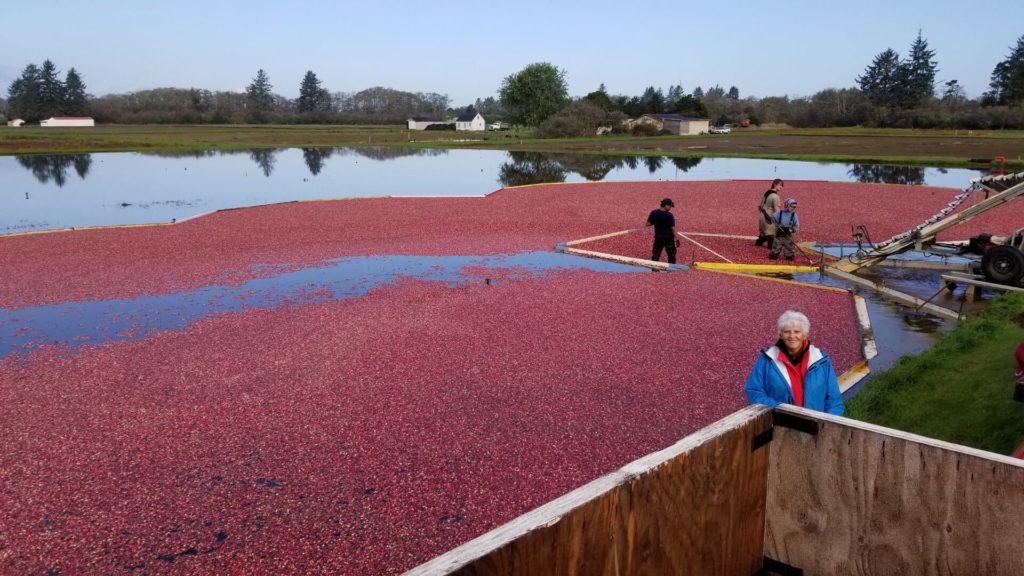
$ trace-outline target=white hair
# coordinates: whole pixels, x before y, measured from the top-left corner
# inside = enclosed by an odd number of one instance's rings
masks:
[[[802,313],[791,310],[787,310],[778,318],[777,327],[778,334],[781,338],[783,331],[788,324],[795,324],[801,329],[805,336],[809,334],[810,327],[810,323],[807,317]]]

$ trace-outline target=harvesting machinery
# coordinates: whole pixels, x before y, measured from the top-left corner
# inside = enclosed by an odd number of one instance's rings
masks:
[[[835,268],[848,273],[877,264],[889,257],[912,249],[946,256],[953,255],[973,258],[975,262],[973,268],[993,284],[1018,286],[1024,278],[1024,228],[1015,229],[1009,236],[1003,237],[981,234],[973,237],[965,244],[944,244],[937,241],[937,236],[942,232],[967,221],[996,207],[1012,201],[1024,195],[1024,172],[982,177],[971,181],[971,186],[959,194],[939,212],[916,227],[866,249],[862,248],[866,232],[862,226],[854,230],[854,237],[860,248],[845,260],[836,264]],[[954,213],[963,202],[976,193],[985,195],[984,199],[964,209]]]

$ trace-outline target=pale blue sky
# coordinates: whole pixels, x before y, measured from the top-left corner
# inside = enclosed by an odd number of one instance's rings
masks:
[[[920,28],[939,64],[936,86],[955,78],[972,98],[986,91],[994,64],[1005,58],[1024,31],[1016,2],[993,0],[966,11],[963,0],[871,0],[844,2],[797,0],[712,2],[593,0],[587,2],[547,1],[381,0],[344,1],[186,0],[159,2],[140,0],[0,0],[6,23],[0,37],[0,87],[3,93],[26,64],[52,59],[62,74],[73,65],[82,75],[91,94],[98,95],[169,86],[241,91],[263,67],[278,94],[295,98],[305,70],[313,70],[329,91],[353,92],[377,85],[403,90],[448,94],[456,107],[496,94],[502,79],[532,62],[548,61],[566,71],[571,96],[583,95],[604,83],[611,94],[639,95],[649,84],[661,88],[680,83],[688,93],[698,86],[737,86],[742,96],[807,96],[827,87],[850,87],[876,54],[890,47],[904,56]]]

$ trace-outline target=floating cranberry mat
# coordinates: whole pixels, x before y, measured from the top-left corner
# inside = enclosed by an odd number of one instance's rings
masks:
[[[459,285],[410,279],[348,300],[306,302],[208,317],[181,331],[160,332],[145,339],[14,354],[0,363],[0,573],[185,574],[392,574],[402,572],[654,450],[660,449],[743,406],[742,384],[760,348],[772,343],[777,314],[792,307],[810,315],[812,339],[831,355],[840,373],[862,359],[850,294],[795,284],[691,270],[676,272],[608,273],[578,271],[472,280]],[[548,249],[557,242],[638,226],[663,195],[675,198],[687,230],[748,235],[761,185],[722,182],[547,186],[502,191],[483,199],[397,199],[304,203],[223,213],[175,226],[97,230],[0,238],[0,300],[4,307],[152,294],[260,275],[259,265],[306,267],[327,258],[365,254],[478,254]],[[786,193],[799,197],[809,236],[830,231],[821,220],[841,210],[856,210],[882,233],[898,232],[947,203],[951,190],[792,182]],[[899,206],[904,217],[882,212]]]
[[[260,273],[253,265],[311,264],[330,257],[379,254],[416,254],[429,255],[503,253],[550,249],[557,243],[640,227],[662,197],[673,197],[683,231],[744,235],[756,235],[756,207],[766,183],[743,181],[701,182],[595,183],[535,186],[498,191],[485,198],[400,198],[297,203],[223,212],[171,226],[120,228],[0,238],[0,308],[77,300],[119,298],[197,288],[216,282],[239,283]],[[876,242],[911,228],[944,207],[958,191],[946,188],[788,181],[785,194],[798,199],[802,230],[799,239],[829,242],[850,241],[850,225],[865,225]],[[998,208],[951,231],[949,238],[965,238],[982,231],[1004,234],[1015,229],[1024,218],[1024,201]]]

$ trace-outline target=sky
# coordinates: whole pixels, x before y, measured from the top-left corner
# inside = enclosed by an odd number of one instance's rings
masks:
[[[664,89],[679,83],[688,94],[698,86],[738,87],[741,97],[808,96],[826,88],[849,88],[877,54],[891,47],[904,57],[920,30],[938,61],[936,88],[955,78],[971,99],[986,91],[994,65],[1006,58],[1023,32],[1015,2],[992,0],[965,11],[963,0],[868,0],[845,2],[799,0],[711,2],[661,1],[465,0],[244,0],[131,0],[0,0],[7,22],[0,36],[0,88],[2,95],[27,64],[53,60],[61,75],[74,66],[94,96],[164,87],[243,91],[262,67],[277,93],[295,99],[304,73],[311,69],[330,92],[355,92],[375,86],[448,95],[455,107],[497,94],[503,79],[534,62],[548,62],[565,71],[570,96],[582,96],[604,84],[610,94],[640,95],[648,85]]]

